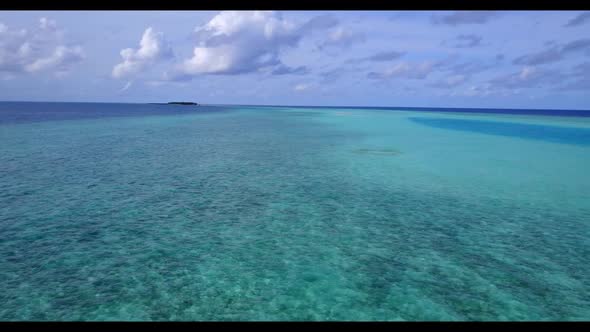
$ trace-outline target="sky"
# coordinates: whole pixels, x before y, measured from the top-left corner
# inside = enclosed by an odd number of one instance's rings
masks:
[[[192,101],[205,104],[448,107],[487,108],[590,109],[590,12],[568,11],[252,11],[0,11],[0,101],[144,102]]]

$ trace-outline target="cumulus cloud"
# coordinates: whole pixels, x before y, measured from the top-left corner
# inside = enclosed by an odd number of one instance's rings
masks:
[[[40,27],[41,29],[52,30],[57,30],[57,24],[55,20],[48,19],[44,17],[43,16],[40,20]]]
[[[189,79],[196,75],[209,74],[218,74],[231,75],[265,71],[275,75],[301,74],[306,72],[306,67],[291,68],[283,63],[280,58],[281,52],[287,49],[296,47],[304,35],[318,29],[322,30],[332,27],[335,23],[335,19],[330,16],[319,16],[299,25],[285,19],[279,13],[271,11],[223,11],[202,26],[196,28],[195,32],[199,41],[198,45],[194,48],[192,57],[185,60],[164,76],[168,79],[176,80]]]
[[[565,56],[573,53],[586,51],[586,55],[590,55],[590,39],[580,39],[564,44],[558,44],[547,49],[539,52],[527,54],[514,59],[513,64],[522,65],[532,66],[556,62],[562,60]]]
[[[67,71],[67,67],[72,63],[76,62],[83,58],[84,54],[80,46],[69,47],[58,45],[52,54],[46,57],[40,58],[29,64],[25,65],[25,70],[29,72],[36,72],[52,68],[57,69],[58,72],[62,72]]]
[[[585,62],[572,68],[572,72],[564,72],[563,70],[545,69],[534,66],[524,66],[518,71],[497,76],[489,80],[476,84],[465,90],[452,90],[452,95],[477,96],[519,94],[521,89],[545,88],[549,88],[554,91],[558,90],[565,91],[585,91],[590,90],[590,62]],[[468,81],[469,76],[454,75],[430,85],[430,86],[440,88],[455,88],[464,84]]]
[[[444,59],[436,61],[410,62],[399,62],[385,70],[368,72],[367,78],[377,80],[397,79],[414,80],[428,80],[425,84],[432,88],[443,89],[455,88],[463,85],[471,81],[473,77],[491,69],[496,67],[500,59],[496,56],[486,61],[461,61],[460,57],[455,54]],[[431,81],[433,75],[435,80]]]
[[[64,32],[60,29],[55,21],[44,17],[39,20],[39,25],[31,30],[23,29],[11,29],[4,24],[0,23],[0,72],[17,73],[34,73],[46,71],[52,71],[58,75],[63,75],[69,71],[73,65],[84,59],[84,53],[82,47],[78,45],[67,45],[64,41]]]
[[[460,57],[452,56],[444,60],[436,62],[433,68],[435,70],[439,73],[441,73],[441,78],[432,83],[428,84],[431,87],[445,89],[458,87],[472,81],[473,77],[491,69],[497,67],[498,63],[503,59],[497,55],[492,58],[487,60],[471,61],[461,61]]]
[[[590,12],[585,12],[580,14],[573,18],[564,25],[566,27],[573,27],[581,25],[586,23],[590,21]]]
[[[457,87],[472,80],[473,77],[481,73],[497,67],[498,62],[502,61],[502,56],[496,55],[493,59],[493,61],[473,61],[461,62],[456,58],[451,58],[445,61],[438,62],[435,68],[439,71],[443,73],[444,77],[438,81],[431,84],[429,86],[437,88],[442,88],[444,89]]]
[[[136,49],[130,48],[123,49],[120,54],[124,61],[114,66],[112,73],[113,78],[122,78],[135,75],[146,68],[146,67],[155,63],[155,62],[173,57],[173,53],[172,50],[165,39],[163,33],[154,31],[153,27],[148,27],[144,32],[140,41],[139,48]]]
[[[305,91],[310,89],[313,85],[309,83],[302,83],[295,85],[293,88],[294,91],[300,92]]]
[[[440,88],[453,88],[458,86],[466,82],[468,78],[466,75],[462,75],[458,74],[460,75],[452,75],[448,76],[443,79],[438,81],[431,84],[430,85],[431,87]]]
[[[398,63],[391,67],[383,71],[379,72],[371,72],[366,76],[371,79],[388,79],[392,78],[415,79],[424,79],[428,77],[435,69],[437,64],[431,61],[426,61],[420,63],[402,62]]]
[[[520,71],[497,77],[489,81],[492,87],[503,89],[528,88],[533,88],[544,87],[558,84],[568,77],[558,71],[550,70],[544,70],[530,66],[525,66]]]
[[[347,48],[358,42],[363,42],[367,40],[364,34],[355,32],[349,28],[346,28],[342,26],[338,26],[331,30],[328,35],[326,39],[321,42],[318,46],[319,50],[338,48],[342,49]]]
[[[483,24],[488,22],[494,18],[499,14],[493,11],[457,11],[447,15],[436,15],[431,18],[433,24],[437,24],[448,25],[454,26],[468,24]]]

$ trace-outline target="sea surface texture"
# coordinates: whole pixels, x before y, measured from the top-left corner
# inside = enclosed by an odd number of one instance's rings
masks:
[[[449,320],[590,320],[590,117],[570,112],[487,111],[483,113],[447,110],[443,112],[388,109],[216,106],[66,103],[0,103],[0,320]]]

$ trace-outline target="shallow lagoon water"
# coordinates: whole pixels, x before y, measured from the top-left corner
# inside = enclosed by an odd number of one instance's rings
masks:
[[[202,111],[150,105],[82,104],[0,104],[0,160],[0,320],[588,320],[590,316],[590,178],[590,145],[572,143],[590,132],[590,118],[508,114],[478,114],[318,108],[208,107]],[[513,128],[531,127],[535,133],[559,133],[561,141],[521,135]],[[14,116],[25,108],[31,116]]]

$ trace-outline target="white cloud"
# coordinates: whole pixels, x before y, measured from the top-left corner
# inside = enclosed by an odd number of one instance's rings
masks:
[[[57,24],[55,20],[51,20],[44,17],[43,16],[40,20],[40,27],[41,29],[50,30],[56,30],[57,28]]]
[[[296,91],[300,92],[303,91],[310,89],[312,86],[311,84],[305,83],[302,83],[295,85],[293,89]]]
[[[355,33],[350,29],[342,26],[338,26],[331,31],[328,36],[318,47],[321,49],[332,47],[346,48],[357,42],[364,42],[366,39],[365,35],[361,33]]]
[[[120,54],[123,59],[123,62],[118,64],[113,68],[112,75],[115,78],[119,78],[128,77],[136,74],[157,61],[172,57],[172,50],[164,38],[163,34],[155,32],[152,27],[148,27],[144,32],[140,41],[140,45],[138,49],[128,48],[122,50]]]
[[[185,61],[182,68],[184,73],[188,74],[211,73],[225,73],[229,72],[233,69],[237,69],[236,63],[240,62],[240,51],[236,46],[226,45],[228,46],[211,47],[213,48],[203,47],[195,47],[193,51],[193,57]]]
[[[0,72],[11,73],[35,73],[43,71],[53,71],[58,75],[63,75],[69,71],[73,65],[81,61],[84,57],[84,53],[81,46],[77,45],[69,46],[64,43],[63,31],[58,28],[56,21],[44,17],[39,20],[39,26],[30,30],[24,29],[17,30],[11,29],[4,24],[0,23]]]
[[[62,72],[67,71],[67,67],[70,63],[75,62],[84,57],[84,54],[80,46],[68,47],[60,45],[56,47],[55,51],[50,55],[44,58],[40,58],[29,64],[24,67],[27,72],[36,72],[52,68],[56,69],[58,72]],[[29,49],[27,46],[25,53],[29,53]]]
[[[204,38],[198,46],[194,48],[193,57],[184,62],[181,68],[182,73],[190,75],[203,74],[234,74],[253,71],[265,67],[279,64],[278,55],[281,48],[294,45],[298,38],[295,26],[274,13],[257,11],[251,12],[241,12],[227,11],[217,15],[206,24],[196,29],[197,34]]]
[[[205,74],[223,74],[230,75],[253,72],[284,73],[297,73],[297,70],[291,70],[280,61],[280,55],[283,50],[295,47],[304,35],[314,30],[330,28],[334,23],[331,17],[322,16],[309,20],[306,24],[298,25],[285,19],[278,12],[268,11],[223,11],[202,26],[196,28],[195,32],[199,41],[198,45],[194,48],[192,57],[184,61],[165,76],[170,80],[189,79],[193,76]],[[277,71],[271,70],[277,68],[282,69]]]
[[[526,80],[529,78],[534,76],[538,71],[536,68],[527,66],[528,67],[524,67],[518,75],[518,77],[522,80]]]
[[[527,66],[522,68],[519,72],[515,72],[510,74],[499,76],[489,81],[492,87],[498,89],[534,88],[544,87],[557,85],[563,82],[568,76],[560,71],[547,69],[540,69],[536,67]]]
[[[429,61],[424,61],[426,62],[418,63],[402,62],[398,63],[392,67],[380,72],[372,72],[368,74],[368,77],[374,79],[400,78],[411,79],[425,79],[429,74],[433,72],[436,66],[436,63]]]
[[[456,75],[452,75],[448,76],[441,80],[430,85],[430,86],[438,88],[453,88],[458,86],[464,83],[468,80],[468,77],[464,75],[458,74]]]

